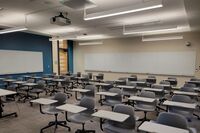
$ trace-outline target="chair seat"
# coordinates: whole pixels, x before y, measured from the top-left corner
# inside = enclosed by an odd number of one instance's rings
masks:
[[[186,111],[178,109],[170,109],[169,112],[180,114],[188,118],[192,118],[193,114],[192,112],[188,111]]]
[[[55,86],[57,84],[55,83],[49,83],[46,85],[51,86]]]
[[[25,91],[26,91],[30,88],[26,87],[21,87],[20,90]]]
[[[68,119],[69,121],[79,124],[86,123],[84,122],[88,121],[92,119],[92,116],[90,115],[85,114],[81,113],[82,114],[77,114],[71,115]]]
[[[34,93],[41,93],[45,90],[39,89],[33,89],[29,92]]]
[[[107,133],[135,133],[137,132],[133,129],[127,129],[114,126],[110,124],[104,124],[103,127],[104,132]]]
[[[103,102],[104,105],[113,106],[117,104],[121,104],[121,101],[112,100],[108,99],[110,100],[105,100],[107,101]]]
[[[130,91],[124,90],[123,92],[122,90],[122,95],[131,96],[136,94],[138,92],[136,91]]]
[[[155,111],[155,106],[149,105],[139,104],[134,106],[136,110],[146,111],[151,112]]]
[[[62,112],[62,111],[57,109],[54,107],[46,107],[48,108],[44,108],[43,111],[45,114],[54,115]]]

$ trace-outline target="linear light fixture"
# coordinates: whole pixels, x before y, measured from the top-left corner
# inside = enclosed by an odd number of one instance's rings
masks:
[[[104,18],[114,16],[126,14],[131,13],[138,12],[142,11],[149,10],[157,8],[159,8],[163,7],[162,2],[162,0],[153,0],[151,1],[145,2],[132,6],[121,8],[111,10],[107,11],[94,13],[88,14],[86,12],[86,8],[84,11],[84,20],[90,20]]]
[[[90,42],[81,42],[78,44],[82,46],[87,45],[99,45],[103,44],[103,41],[94,41]]]
[[[0,34],[3,34],[15,32],[28,30],[28,28],[24,27],[12,27],[14,28],[9,28],[2,30],[0,30]]]
[[[109,36],[102,34],[94,34],[92,35],[85,35],[77,36],[76,39],[79,40],[96,40],[109,38]]]
[[[174,31],[180,29],[180,27],[176,26],[172,26],[158,27],[150,28],[139,30],[135,30],[127,31],[124,25],[123,29],[123,33],[124,35],[139,34],[147,34],[154,33],[163,32]]]
[[[142,41],[144,42],[149,41],[156,41],[169,40],[178,40],[183,39],[183,36],[165,36],[161,37],[142,37]]]

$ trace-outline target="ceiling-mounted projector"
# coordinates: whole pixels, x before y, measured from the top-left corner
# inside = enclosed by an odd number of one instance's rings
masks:
[[[50,23],[53,24],[57,25],[62,26],[70,25],[71,24],[71,20],[63,15],[62,11],[58,16],[55,16],[50,19]]]

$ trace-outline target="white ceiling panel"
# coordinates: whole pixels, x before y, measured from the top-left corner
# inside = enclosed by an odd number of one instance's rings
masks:
[[[76,36],[85,33],[89,35],[98,34],[102,34],[114,37],[124,37],[122,27],[125,25],[131,25],[137,27],[141,27],[146,26],[153,27],[158,25],[151,22],[160,22],[158,23],[166,26],[175,25],[182,27],[182,28],[179,32],[187,32],[191,30],[200,30],[194,27],[199,27],[200,24],[194,21],[199,20],[199,15],[193,15],[194,9],[190,7],[192,7],[198,3],[194,0],[163,0],[163,7],[161,8],[138,12],[115,16],[111,17],[85,21],[83,20],[84,14],[84,10],[77,10],[63,5],[57,0],[0,0],[0,8],[4,8],[0,12],[0,25],[5,26],[11,27],[20,26],[27,26],[30,32],[48,35],[49,36]],[[96,7],[88,9],[87,10],[88,13],[94,13],[112,10],[129,6],[148,1],[154,1],[152,0],[91,0],[91,2],[95,3]],[[59,14],[59,12],[68,12],[68,16],[71,20],[72,24],[68,26],[59,26],[50,24],[50,18],[54,16]],[[200,9],[195,8],[195,12],[198,12]],[[27,18],[27,22],[25,24],[25,18]]]

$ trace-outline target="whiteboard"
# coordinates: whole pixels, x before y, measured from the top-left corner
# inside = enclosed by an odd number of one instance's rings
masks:
[[[43,53],[41,52],[24,51],[10,50],[0,50],[0,74],[15,74],[22,73],[39,72],[43,72]]]
[[[172,75],[179,75],[192,76],[196,73],[195,72],[196,52],[192,51],[186,51],[182,52],[147,52],[125,53],[89,53],[84,55],[84,62],[85,70],[104,71],[118,72],[137,73],[161,74]]]

